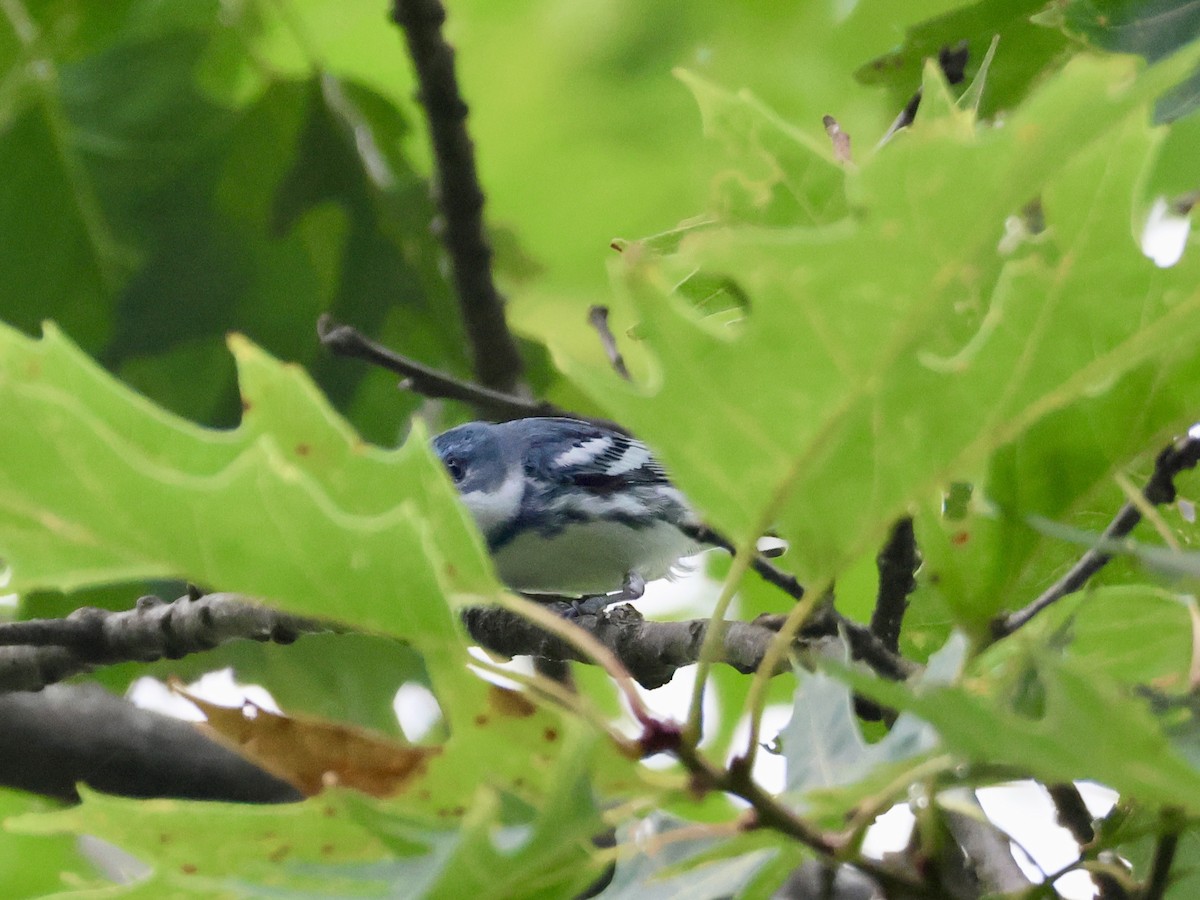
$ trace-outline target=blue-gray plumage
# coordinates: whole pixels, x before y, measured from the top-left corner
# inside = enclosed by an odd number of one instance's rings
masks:
[[[624,590],[629,596],[638,595],[645,582],[667,576],[680,558],[702,549],[679,528],[697,524],[693,511],[643,443],[611,429],[569,418],[531,418],[496,424],[473,422],[450,430],[434,438],[434,447],[487,541],[501,579],[516,591],[574,597]]]

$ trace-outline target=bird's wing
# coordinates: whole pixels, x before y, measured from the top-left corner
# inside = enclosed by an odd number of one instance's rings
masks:
[[[545,430],[530,440],[527,461],[539,468],[539,474],[599,491],[616,490],[631,484],[670,484],[666,473],[644,444],[622,433],[593,424],[569,419],[559,419],[549,434]]]

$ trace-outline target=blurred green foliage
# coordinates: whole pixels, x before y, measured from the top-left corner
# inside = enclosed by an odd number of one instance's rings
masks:
[[[836,581],[840,609],[866,619],[874,597],[874,550],[898,514],[913,513],[925,562],[901,647],[931,669],[916,685],[882,685],[832,667],[860,690],[910,712],[884,741],[866,744],[845,684],[821,673],[775,680],[771,697],[793,693],[793,719],[776,747],[789,768],[783,802],[832,826],[877,792],[901,802],[935,757],[1051,779],[1104,779],[1152,812],[1173,803],[1197,813],[1196,724],[1185,701],[1194,679],[1194,584],[1118,560],[1099,587],[982,655],[953,629],[979,639],[993,614],[1032,598],[1079,550],[1029,525],[1031,515],[1098,532],[1159,445],[1198,417],[1200,297],[1194,245],[1175,268],[1157,270],[1138,245],[1151,201],[1196,190],[1200,132],[1188,79],[1195,66],[1196,4],[1087,0],[1050,4],[947,0],[667,5],[461,0],[449,12],[502,282],[538,394],[628,423],[657,449],[704,516],[744,541],[773,526],[793,544],[783,563],[816,585]],[[182,578],[347,622],[368,634],[306,638],[293,647],[226,647],[209,657],[103,673],[108,683],[229,663],[293,708],[396,733],[389,698],[405,680],[430,685],[445,717],[420,787],[384,801],[335,793],[281,810],[85,796],[82,806],[45,815],[31,799],[5,792],[0,877],[20,897],[102,885],[65,834],[99,834],[149,863],[154,872],[125,894],[567,897],[594,881],[606,862],[591,843],[606,825],[619,825],[623,846],[612,896],[768,896],[804,854],[790,839],[766,830],[718,840],[681,831],[691,818],[729,828],[738,812],[721,799],[694,797],[680,771],[655,772],[620,754],[591,709],[615,716],[619,704],[603,672],[580,674],[581,710],[506,704],[470,670],[458,609],[501,596],[480,543],[422,438],[393,449],[417,412],[435,429],[470,412],[396,391],[393,378],[321,352],[314,322],[323,311],[428,364],[468,376],[468,353],[433,233],[426,140],[402,43],[383,2],[342,5],[325,0],[0,0],[0,319],[0,554],[29,614],[136,594],[127,584]],[[750,680],[722,670],[708,687],[719,698],[705,748],[716,760],[733,748]],[[591,303],[608,303],[636,383],[615,378],[585,318]],[[926,59],[963,40],[970,50],[965,83],[951,87]],[[1186,548],[1198,533],[1182,508],[1163,509],[1160,529]],[[744,610],[787,611],[779,593],[747,582]],[[918,87],[924,98],[913,127],[876,146]],[[831,114],[851,137],[852,163],[837,160],[821,120]],[[641,854],[630,835],[637,818],[671,849]],[[1146,869],[1142,837],[1114,829],[1113,845]],[[1151,713],[1129,691],[1149,685],[1167,698]],[[987,776],[947,764],[937,777],[987,782]]]

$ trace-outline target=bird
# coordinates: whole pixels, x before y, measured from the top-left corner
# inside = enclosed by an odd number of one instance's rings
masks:
[[[486,541],[500,579],[514,591],[548,601],[569,599],[577,613],[640,597],[647,583],[673,574],[682,559],[707,548],[693,536],[700,525],[696,513],[645,444],[611,427],[567,417],[531,417],[499,423],[469,422],[437,435],[431,444]],[[579,606],[580,597],[601,600],[586,607]]]

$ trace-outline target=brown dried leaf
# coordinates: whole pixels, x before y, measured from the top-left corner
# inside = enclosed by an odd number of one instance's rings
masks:
[[[207,718],[207,728],[218,740],[265,770],[292,784],[305,795],[315,795],[327,787],[337,786],[348,787],[376,797],[387,797],[403,792],[424,775],[428,759],[440,753],[441,747],[406,745],[359,728],[309,717],[295,717],[272,713],[248,701],[238,708],[220,706],[201,699],[173,684],[173,690],[197,706]]]

